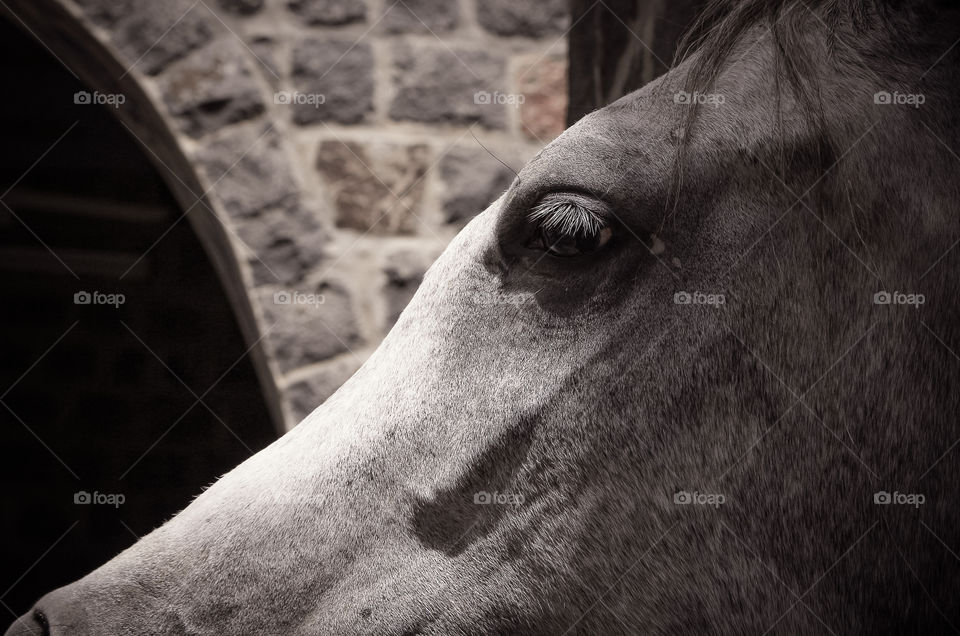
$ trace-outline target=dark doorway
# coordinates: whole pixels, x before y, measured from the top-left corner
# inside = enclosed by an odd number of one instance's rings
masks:
[[[90,571],[186,506],[205,486],[275,438],[274,429],[241,333],[222,287],[197,238],[145,151],[111,112],[110,100],[81,85],[40,43],[11,25],[0,21],[0,80],[8,90],[0,105],[0,325],[0,474],[3,480],[0,555],[0,602],[14,615],[26,611],[39,596]]]

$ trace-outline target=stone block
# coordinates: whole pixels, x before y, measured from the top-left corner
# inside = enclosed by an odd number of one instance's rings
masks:
[[[515,178],[514,172],[481,147],[464,146],[455,148],[446,154],[440,162],[440,175],[443,182],[443,210],[446,222],[461,226],[481,212],[507,189]],[[500,161],[518,163],[505,153]]]
[[[252,15],[259,12],[264,7],[264,0],[218,0],[217,4],[223,10],[235,15],[246,16]]]
[[[293,121],[301,125],[324,121],[352,124],[362,121],[373,109],[373,54],[368,44],[345,38],[310,38],[299,41],[293,49],[292,78],[295,91],[289,101],[289,107],[293,109]]]
[[[206,139],[196,157],[213,187],[213,192],[221,201],[229,214],[236,217],[252,216],[269,207],[288,207],[298,202],[299,190],[292,177],[291,166],[283,148],[281,138],[274,129],[261,126],[243,126],[226,132],[217,138]]]
[[[430,149],[423,144],[405,145],[382,142],[361,143],[350,141],[329,140],[321,143],[318,153],[317,166],[335,201],[337,226],[375,234],[413,234],[419,224],[416,214],[422,214],[425,175],[430,163]]]
[[[361,0],[292,0],[287,3],[287,7],[299,20],[308,25],[339,26],[364,20],[366,12],[366,4]]]
[[[393,119],[432,123],[465,125],[480,123],[489,128],[504,128],[506,123],[506,106],[490,96],[507,92],[504,86],[505,63],[503,57],[496,53],[477,49],[456,48],[451,50],[441,45],[414,45],[399,44],[394,51],[393,81],[396,87],[396,93],[388,112]]]
[[[540,0],[536,2],[519,2],[515,0],[483,0],[477,3],[477,18],[482,27],[493,34],[504,36],[523,36],[535,38],[553,34],[560,35],[566,30],[569,21],[567,0]]]
[[[524,97],[519,107],[522,132],[531,139],[546,143],[562,133],[566,126],[567,88],[567,67],[565,59],[557,56],[552,56],[538,60],[534,59],[519,66],[515,83]]]
[[[459,3],[454,0],[404,0],[397,3],[389,2],[385,4],[385,14],[380,24],[387,33],[431,33],[438,34],[455,28],[459,19]]]
[[[234,220],[236,236],[245,243],[237,252],[246,258],[252,269],[255,286],[284,284],[289,285],[299,283],[320,263],[325,253],[324,248],[330,238],[326,226],[319,221],[319,215],[308,206],[300,203],[292,206],[267,209],[251,217],[239,217]]]
[[[264,287],[257,290],[257,296],[264,311],[266,341],[280,369],[284,372],[323,361],[361,346],[362,340],[359,333],[350,295],[346,287],[336,283],[328,282],[305,288]]]
[[[205,45],[213,38],[215,18],[202,6],[186,0],[171,0],[160,2],[149,0],[132,0],[125,15],[116,22],[112,35],[113,42],[133,67],[152,76],[158,74],[171,63],[184,57],[192,51]]]
[[[234,39],[224,39],[213,43],[172,66],[161,78],[160,87],[166,103],[181,129],[194,138],[210,133],[230,124],[254,118],[266,111],[262,93],[247,59],[249,55],[240,42]]]

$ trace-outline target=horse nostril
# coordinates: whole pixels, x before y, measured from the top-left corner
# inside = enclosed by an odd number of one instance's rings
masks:
[[[51,636],[49,622],[45,614],[39,610],[35,610],[21,617],[6,631],[5,636]]]
[[[36,622],[40,629],[39,636],[50,636],[51,632],[50,631],[49,623],[45,614],[40,609],[35,609],[33,613],[33,620]]]

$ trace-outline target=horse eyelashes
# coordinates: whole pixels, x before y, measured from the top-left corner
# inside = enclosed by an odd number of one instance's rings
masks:
[[[544,197],[529,214],[529,219],[537,228],[529,246],[559,257],[572,257],[597,251],[608,243],[612,235],[612,229],[602,214],[595,209],[602,203],[579,194],[557,193]]]
[[[586,204],[585,199],[582,195],[575,195],[553,194],[546,197],[537,204],[530,213],[529,217],[531,221],[539,225],[541,229],[553,232],[557,232],[573,236],[593,236],[599,234],[607,224],[604,218]]]

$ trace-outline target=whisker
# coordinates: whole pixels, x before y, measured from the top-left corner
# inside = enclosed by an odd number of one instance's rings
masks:
[[[515,175],[519,184],[523,182],[520,179],[519,173],[513,168],[498,157],[481,142],[476,136],[473,132],[472,126],[469,130],[471,135],[474,139],[488,154],[505,167],[515,174]]]

